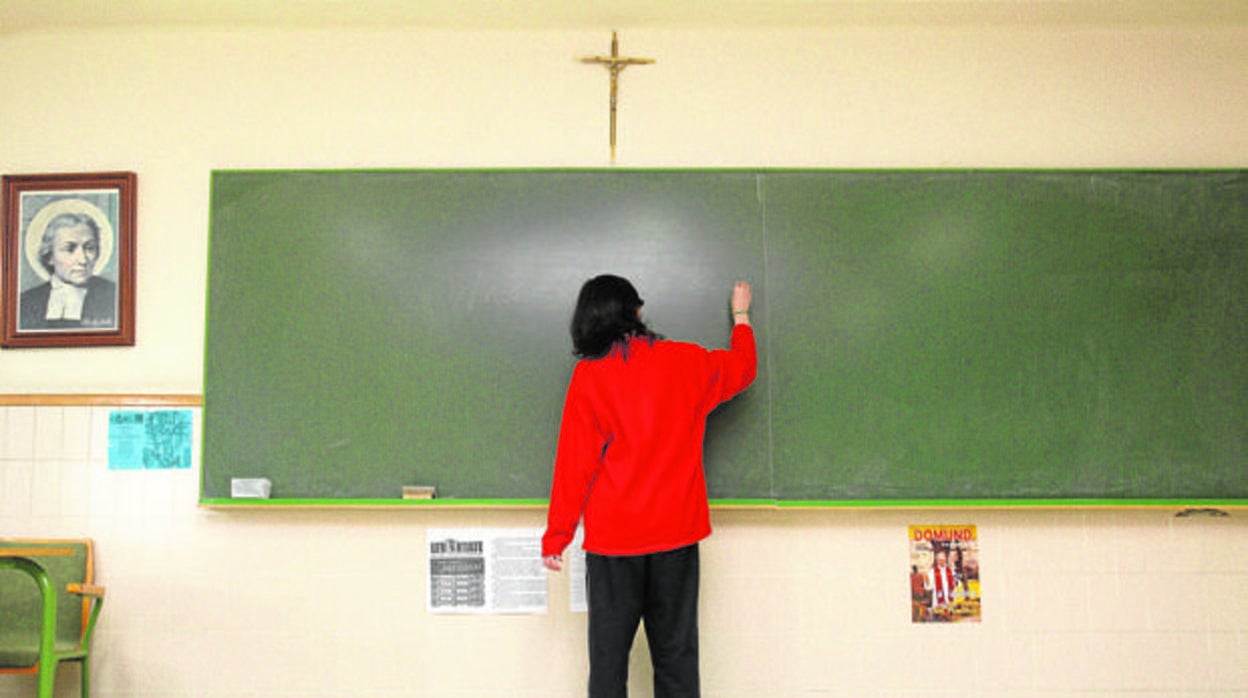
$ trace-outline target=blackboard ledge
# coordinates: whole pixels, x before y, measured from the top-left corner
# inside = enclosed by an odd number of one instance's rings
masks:
[[[1196,512],[1248,509],[1248,499],[974,499],[892,500],[782,500],[760,499],[712,499],[709,504],[713,510],[771,510],[850,509],[905,510],[974,509],[981,510],[1004,509],[1057,509],[1064,510],[1087,509],[1173,509]],[[228,498],[200,498],[200,508],[215,510],[263,510],[352,509],[356,510],[545,509],[549,502],[545,499],[514,499],[494,498],[390,499],[370,498],[348,499],[292,498],[258,499]]]
[[[239,498],[201,498],[199,504],[200,508],[215,510],[250,510],[323,509],[327,510],[344,509],[384,510],[435,509],[439,510],[468,508],[473,509],[545,509],[548,505],[548,499],[463,498],[403,499],[361,498],[355,499],[287,498],[258,499]],[[776,509],[776,501],[769,499],[714,499],[709,503],[713,509]]]
[[[545,508],[548,504],[546,499],[487,499],[483,498],[461,499],[446,498],[440,499],[395,499],[372,498],[347,499],[293,498],[254,499],[240,498],[200,498],[199,508],[217,510],[274,510],[297,509],[370,509],[393,510],[477,508],[506,509],[528,509]]]
[[[778,500],[775,507],[782,510],[811,509],[977,509],[981,510],[1002,509],[1016,510],[1025,509],[1057,509],[1066,510],[1089,509],[1112,509],[1116,510],[1141,509],[1219,510],[1248,508],[1248,499],[1203,499],[1137,498],[1133,499],[1085,498],[1003,499],[859,500]]]

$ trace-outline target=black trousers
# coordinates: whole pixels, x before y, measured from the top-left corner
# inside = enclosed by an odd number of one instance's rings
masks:
[[[699,584],[699,547],[695,544],[677,550],[636,556],[607,556],[587,553],[588,634],[590,667],[589,698],[626,698],[630,652],[639,622],[643,621],[652,661],[655,698],[699,698],[700,686],[697,609]]]

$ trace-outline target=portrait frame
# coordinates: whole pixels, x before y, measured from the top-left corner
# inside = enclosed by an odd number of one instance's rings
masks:
[[[0,345],[5,348],[30,347],[127,346],[135,345],[135,235],[136,175],[132,172],[3,175],[3,239],[0,249],[0,294],[3,299]]]

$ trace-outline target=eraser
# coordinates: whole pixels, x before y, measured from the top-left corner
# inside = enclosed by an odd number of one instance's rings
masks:
[[[403,499],[432,499],[436,497],[436,487],[432,486],[403,486],[402,491]]]
[[[265,478],[233,478],[231,481],[231,496],[235,498],[256,498],[269,499],[271,491],[271,483],[269,479]]]

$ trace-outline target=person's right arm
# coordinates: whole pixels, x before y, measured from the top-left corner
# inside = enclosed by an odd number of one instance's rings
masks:
[[[729,349],[710,352],[711,359],[715,362],[710,408],[731,398],[750,385],[756,376],[757,364],[755,340],[749,314],[752,301],[752,292],[748,282],[737,282],[733,288],[731,306],[734,325],[732,331]]]
[[[750,321],[749,313],[752,302],[752,291],[750,285],[746,282],[737,282],[734,286],[731,303],[731,307],[733,316],[734,326],[742,324],[749,325]]]

